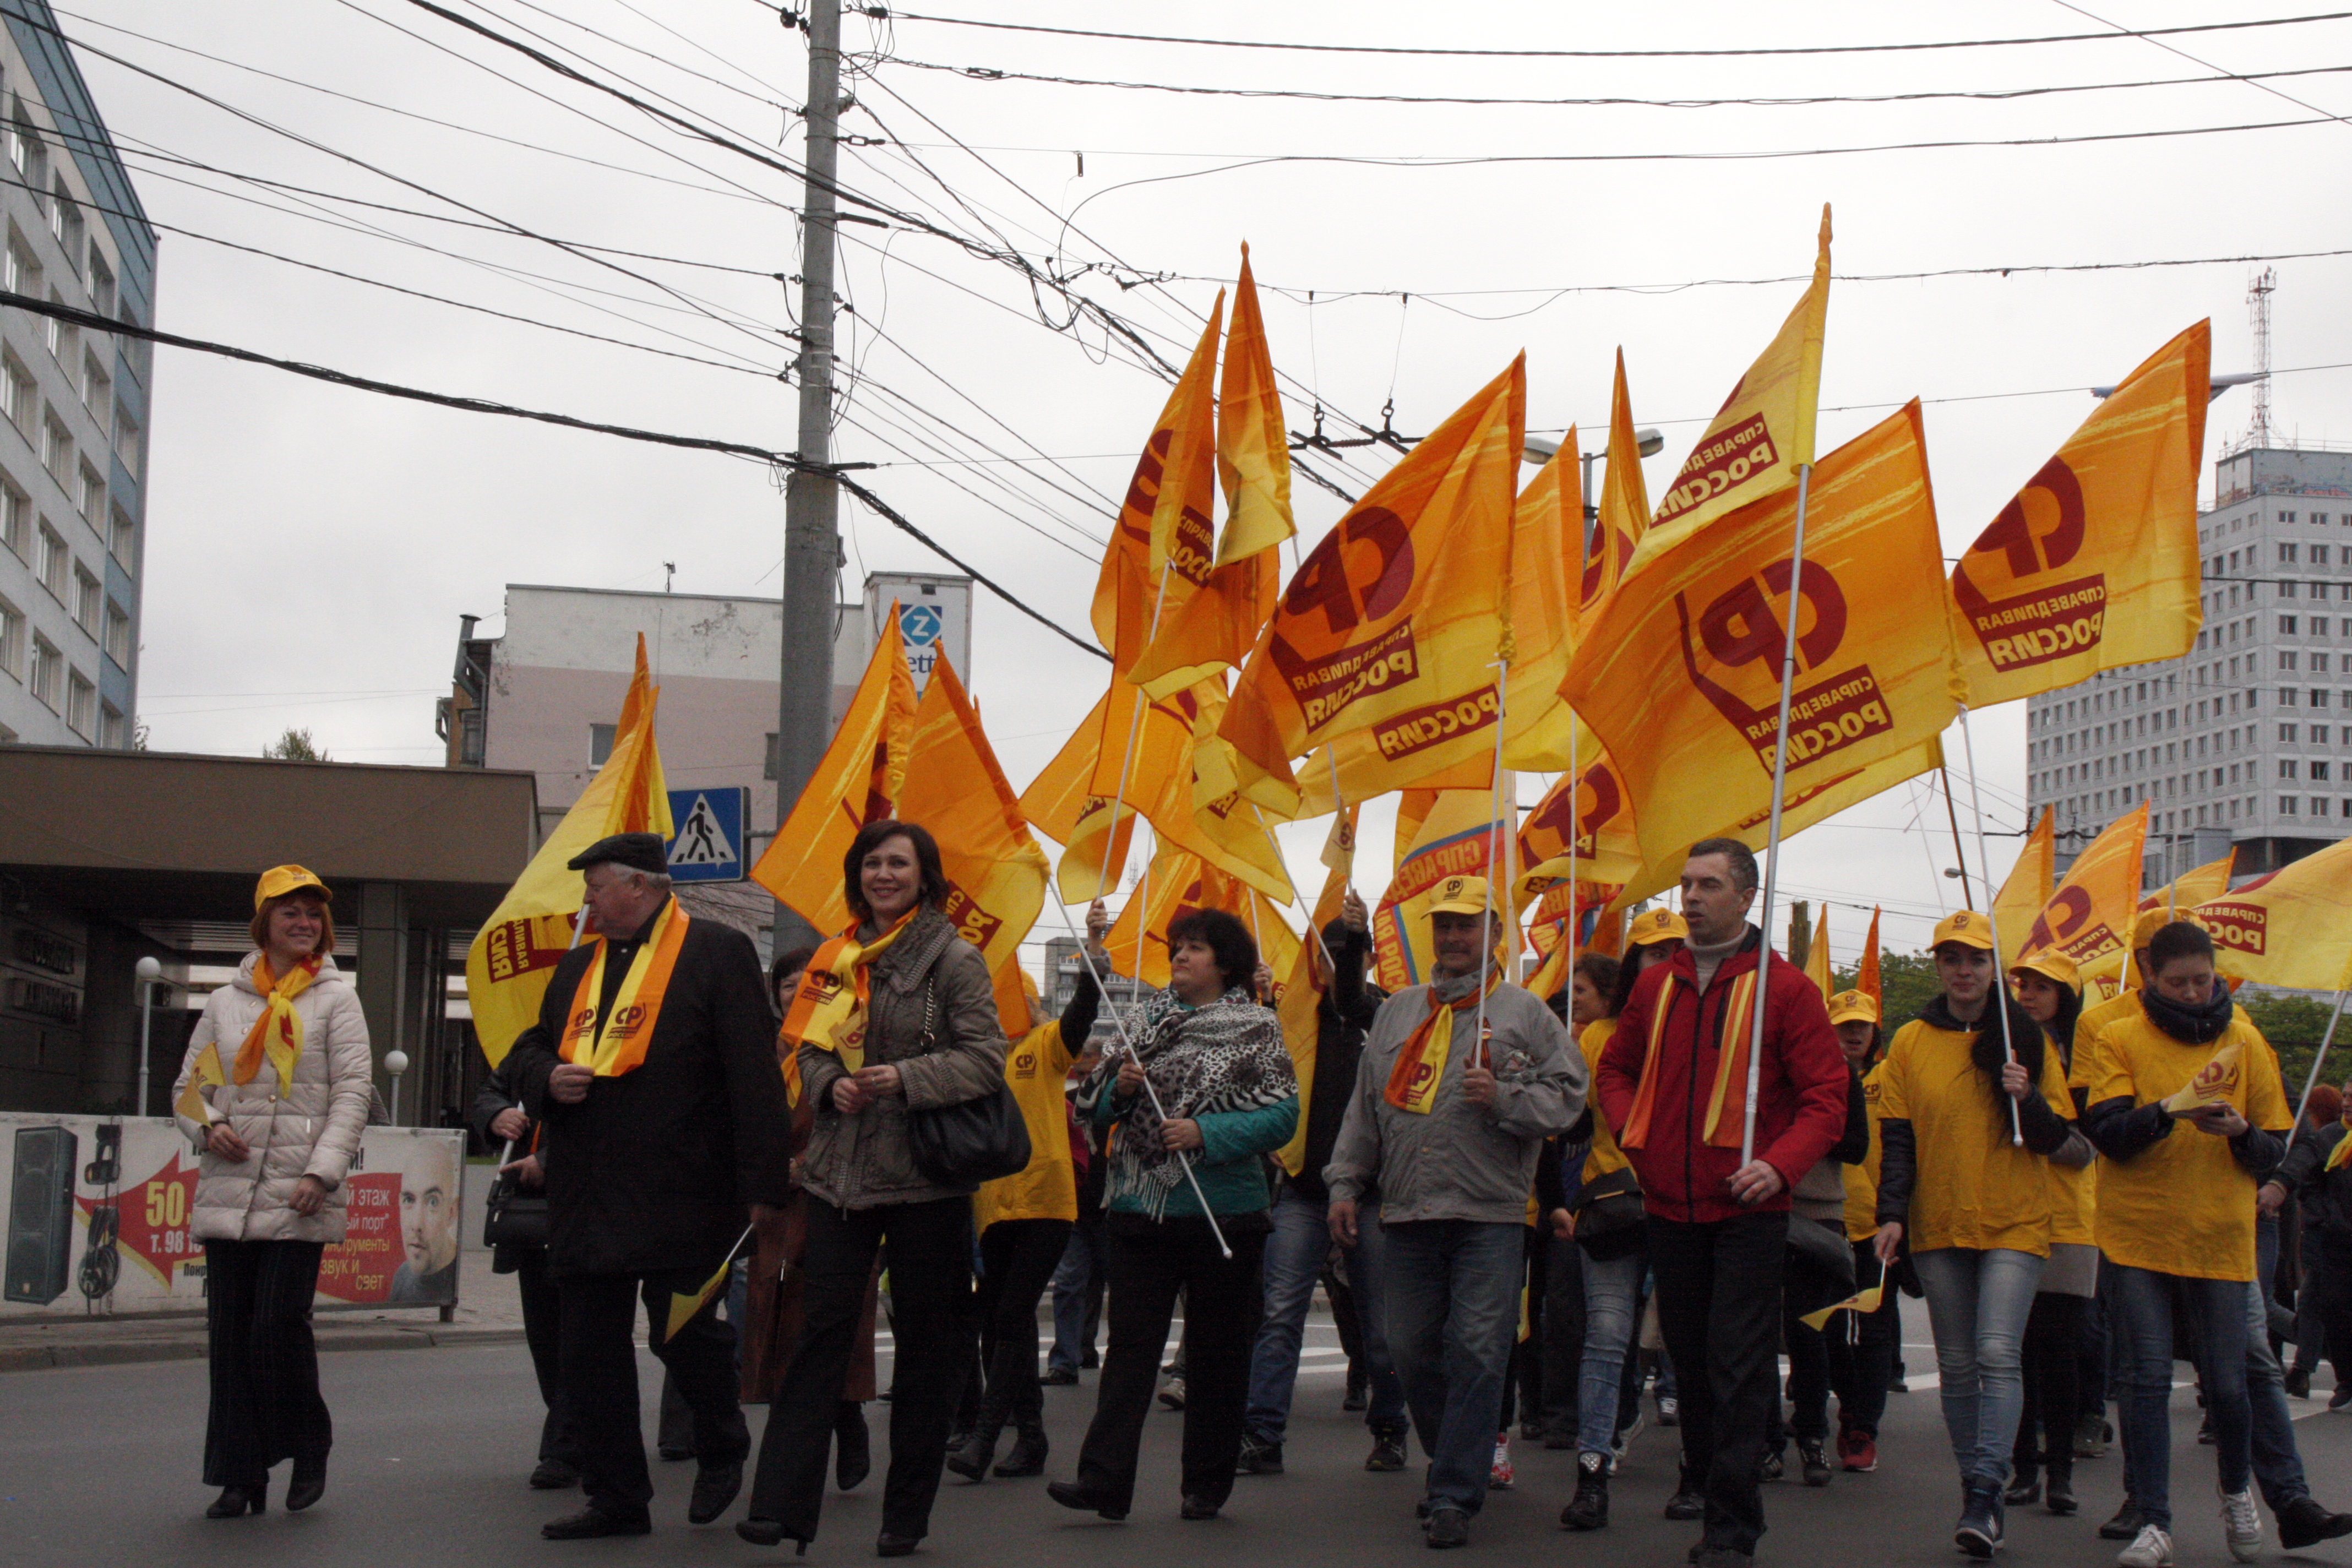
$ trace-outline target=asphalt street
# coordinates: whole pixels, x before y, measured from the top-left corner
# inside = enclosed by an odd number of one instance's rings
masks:
[[[578,1495],[526,1489],[540,1411],[522,1346],[341,1352],[321,1359],[337,1437],[326,1500],[304,1516],[281,1511],[282,1468],[266,1517],[218,1522],[200,1517],[211,1494],[197,1482],[206,1383],[202,1362],[59,1368],[0,1378],[0,1564],[158,1567],[232,1563],[237,1568],[425,1568],[442,1564],[758,1564],[787,1558],[739,1542],[730,1524],[690,1529],[683,1521],[692,1465],[656,1463],[656,1532],[643,1539],[572,1543],[543,1542],[537,1525],[576,1506]],[[1314,1324],[1282,1477],[1242,1478],[1223,1518],[1196,1524],[1178,1521],[1175,1454],[1181,1417],[1156,1412],[1148,1428],[1137,1509],[1127,1523],[1110,1524],[1054,1507],[1037,1479],[945,1485],[920,1561],[1194,1567],[1221,1557],[1249,1563],[1367,1565],[1429,1562],[1413,1520],[1418,1471],[1367,1474],[1361,1418],[1339,1410],[1343,1367],[1326,1321]],[[1916,1392],[1891,1397],[1879,1471],[1810,1491],[1793,1479],[1767,1487],[1766,1564],[1957,1564],[1948,1531],[1958,1497],[1932,1385],[1932,1352],[1917,1343],[1906,1351]],[[1638,1436],[1615,1487],[1612,1528],[1591,1536],[1563,1533],[1556,1520],[1572,1488],[1570,1455],[1517,1441],[1517,1488],[1494,1496],[1475,1525],[1467,1558],[1679,1567],[1696,1528],[1659,1517],[1674,1477],[1676,1433],[1650,1426]],[[2029,1510],[2011,1520],[2010,1560],[2032,1563],[2105,1565],[2116,1548],[2094,1534],[2119,1500],[2119,1455],[2078,1467],[2084,1514],[2063,1521]],[[2193,1395],[2177,1394],[2175,1485],[2181,1567],[2227,1563],[2212,1500],[2211,1452],[2196,1447]],[[811,1562],[872,1561],[887,1406],[876,1405],[877,1475],[853,1494],[832,1494]],[[2352,1506],[2352,1416],[2298,1401],[2296,1428],[2316,1491],[2334,1507]],[[1066,1477],[1094,1400],[1090,1373],[1079,1387],[1045,1390],[1055,1477]],[[2339,1542],[2301,1560],[2352,1563],[2352,1542]],[[648,1420],[658,1370],[646,1358]]]

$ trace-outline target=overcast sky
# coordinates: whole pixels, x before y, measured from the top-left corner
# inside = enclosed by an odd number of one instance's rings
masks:
[[[1988,48],[1698,59],[1472,58],[1197,47],[851,17],[845,37],[859,58],[843,184],[1062,277],[1178,363],[1248,239],[1294,427],[1361,420],[1420,436],[1524,348],[1533,429],[1604,428],[1612,350],[1624,348],[1637,420],[1667,437],[1647,474],[1654,497],[1795,298],[1808,268],[1821,203],[1834,203],[1840,275],[2020,271],[1837,284],[1829,310],[1822,449],[1922,395],[1946,553],[1957,553],[2091,409],[2089,396],[2200,316],[2213,319],[2216,372],[2249,368],[2248,263],[2056,273],[2029,269],[2351,248],[2352,122],[2053,144],[1761,156],[1811,149],[2074,138],[2303,121],[2352,110],[2352,23]],[[59,16],[70,35],[273,127],[84,51],[82,67],[157,222],[472,306],[468,311],[167,231],[159,268],[161,327],[373,377],[618,424],[787,448],[794,427],[784,274],[797,271],[794,180],[685,136],[404,0],[81,0]],[[394,400],[167,348],[156,351],[141,716],[156,748],[251,753],[292,724],[350,762],[430,763],[460,613],[497,619],[508,581],[654,589],[774,595],[782,552],[782,500],[762,466]],[[1045,613],[1082,632],[1102,538],[1166,387],[1124,342],[1003,262],[895,222],[844,230],[845,352],[855,369],[836,452],[906,515]],[[2245,19],[2234,6],[2110,0],[2095,19],[2054,0],[1966,5],[1398,6],[1198,4],[1181,8],[932,0],[961,17],[1239,39],[1493,49],[1700,49],[2037,37]],[[757,0],[448,0],[456,9],[794,163],[806,47]],[[1958,893],[1941,807],[1902,788],[1792,842],[1782,880],[1797,895],[1888,907],[1890,942],[1915,946]],[[1099,666],[982,594],[971,679],[1011,779],[1024,784],[1099,692]],[[2345,257],[2278,261],[2273,363],[2273,408],[2283,436],[2352,440],[2352,336]],[[1655,107],[1345,102],[976,79],[928,66],[1280,94],[1697,100],[2011,91],[2296,70],[2291,77],[1970,100]],[[2023,703],[1983,714],[1975,736],[1990,828],[2022,828]],[[937,569],[929,551],[846,503],[847,595],[867,569]],[[2242,389],[2214,405],[2206,459],[2245,434],[2253,404]],[[1343,508],[1302,476],[1293,489],[1308,544]],[[663,259],[604,259],[387,205]],[[1363,457],[1323,471],[1358,493],[1384,464]],[[1838,909],[1832,942],[1848,962],[1866,915]],[[1305,877],[1320,829],[1297,835]]]

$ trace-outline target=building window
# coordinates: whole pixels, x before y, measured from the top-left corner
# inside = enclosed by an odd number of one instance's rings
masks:
[[[74,592],[72,609],[76,623],[95,637],[100,634],[103,592],[99,580],[77,562],[74,568]]]
[[[54,178],[52,189],[53,197],[49,216],[51,229],[68,257],[69,265],[79,265],[84,247],[85,225],[77,202],[62,176]]]
[[[2297,521],[2296,511],[2292,510],[2282,510],[2277,515],[2278,521],[2291,523]]]
[[[615,726],[612,724],[591,724],[591,768],[600,768],[609,758],[614,742]]]
[[[2282,671],[2292,671],[2297,668],[2298,654],[2293,650],[2284,650],[2278,655],[2279,668]]]
[[[106,606],[103,646],[107,655],[119,667],[127,671],[131,659],[131,618],[120,605],[109,601]]]
[[[113,440],[115,452],[126,471],[135,479],[140,471],[140,440],[142,426],[119,401],[113,410]]]
[[[63,655],[37,632],[33,637],[28,686],[35,697],[54,710],[58,708],[62,697]]]
[[[2278,738],[2281,742],[2293,743],[2297,740],[2297,726],[2293,723],[2283,723],[2278,726]]]
[[[24,679],[24,664],[26,624],[24,615],[4,599],[0,599],[0,671],[20,680]]]
[[[104,259],[98,245],[93,241],[89,248],[88,266],[94,313],[110,317],[116,313],[116,277]]]
[[[39,525],[40,548],[36,566],[37,575],[46,588],[62,603],[67,597],[70,552],[62,537],[44,519]]]
[[[2326,761],[2314,761],[2309,763],[2308,776],[2311,782],[2328,782],[2332,765]]]
[[[2327,544],[2315,543],[2311,548],[2311,563],[2323,566],[2329,564],[2330,548]],[[2314,521],[2324,521],[2324,518],[2315,518]]]
[[[2315,724],[2310,727],[2310,741],[2315,744],[2326,744],[2329,738],[2328,726],[2322,724]]]
[[[2298,547],[2294,542],[2283,542],[2276,546],[2278,562],[2283,564],[2293,564],[2296,563]],[[2284,521],[2293,521],[2291,514],[2287,514]]]
[[[2330,666],[2330,656],[2326,652],[2314,651],[2311,655],[2310,668],[2313,673],[2327,673]]]
[[[135,570],[136,532],[134,524],[126,511],[119,505],[111,508],[109,538],[110,553],[128,571]]]
[[[2309,690],[2310,706],[2319,708],[2326,706],[2327,692],[2326,689],[2315,689]]]
[[[104,515],[106,488],[103,479],[90,464],[85,461],[79,466],[75,495],[78,510],[95,531],[98,526],[98,519]]]
[[[0,479],[0,542],[21,559],[28,557],[31,547],[31,507],[28,499],[12,484]]]
[[[42,329],[46,344],[51,356],[62,366],[69,366],[77,356],[79,345],[79,329],[68,324],[57,316],[49,315],[43,318]],[[68,304],[63,294],[53,285],[48,291],[49,303],[60,306]]]
[[[37,400],[34,380],[11,352],[0,356],[0,410],[29,442],[33,439]]]
[[[69,430],[51,411],[45,417],[42,448],[44,464],[61,488],[69,484],[72,473],[74,446]]]
[[[2280,759],[2278,765],[2278,778],[2284,780],[2292,780],[2297,777],[2297,760],[2290,759]]]
[[[2281,688],[2279,694],[2281,706],[2294,706],[2295,702],[2295,689],[2291,688]]]
[[[127,748],[127,727],[123,715],[110,703],[101,703],[100,714],[100,743],[103,748],[120,750]]]
[[[5,271],[0,274],[5,279],[8,291],[37,298],[43,292],[43,272],[40,265],[22,240],[12,234],[5,247]]]
[[[764,753],[763,778],[772,782],[777,778],[779,768],[779,752],[777,732],[766,732],[764,739]]]
[[[95,739],[97,693],[94,686],[79,669],[68,673],[66,715],[68,727],[85,739]]]
[[[85,405],[95,418],[102,424],[110,416],[112,403],[112,382],[100,363],[96,355],[86,351],[83,356],[82,390]]]

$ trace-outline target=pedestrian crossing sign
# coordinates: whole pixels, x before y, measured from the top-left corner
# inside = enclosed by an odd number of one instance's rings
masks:
[[[676,835],[667,847],[670,875],[677,882],[722,882],[743,880],[747,871],[744,849],[744,826],[748,812],[748,788],[741,786],[719,788],[669,790],[668,795]]]

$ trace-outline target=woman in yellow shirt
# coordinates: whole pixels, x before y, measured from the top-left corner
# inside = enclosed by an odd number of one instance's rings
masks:
[[[2149,942],[2149,985],[2139,994],[2139,1014],[2110,1021],[2087,1046],[2079,1075],[2088,1086],[2085,1128],[2107,1162],[2101,1172],[2095,1226],[2097,1243],[2116,1276],[2110,1329],[2122,1338],[2122,1420],[2142,1528],[2117,1559],[2126,1568],[2165,1568],[2172,1562],[2169,1419],[2176,1309],[2187,1319],[2182,1339],[2195,1352],[2213,1432],[2226,1543],[2239,1562],[2252,1562],[2261,1547],[2261,1523],[2252,1493],[2252,1416],[2247,1379],[2247,1285],[2255,1276],[2257,1180],[2277,1165],[2291,1121],[2275,1056],[2215,976],[2212,940],[2201,926],[2182,920],[2158,929]]]
[[[2073,1515],[2079,1508],[2071,1487],[2074,1436],[2081,1397],[2078,1345],[2085,1301],[2096,1292],[2098,1255],[2092,1231],[2094,1169],[2053,1162],[2049,1172],[2053,1214],[2052,1247],[2029,1317],[2022,1349],[2023,1406],[2012,1453],[2012,1477],[2003,1500],[2013,1507],[2042,1500],[2052,1514]],[[2074,1059],[2075,1024],[2083,1010],[2076,965],[2053,948],[2028,955],[2009,971],[2020,1005],[2037,1024],[2069,1074]]]
[[[1906,1239],[1929,1309],[1938,1362],[1942,1408],[1965,1496],[1954,1542],[1972,1557],[1990,1558],[2003,1542],[2002,1490],[2021,1404],[2020,1344],[2050,1244],[2052,1223],[2046,1162],[2074,1137],[2064,1079],[2037,1025],[2010,1000],[1998,979],[1990,920],[1968,910],[1947,918],[1935,931],[1933,954],[1942,992],[1895,1037],[1878,1078],[1882,1155],[1875,1251],[1890,1266]]]

